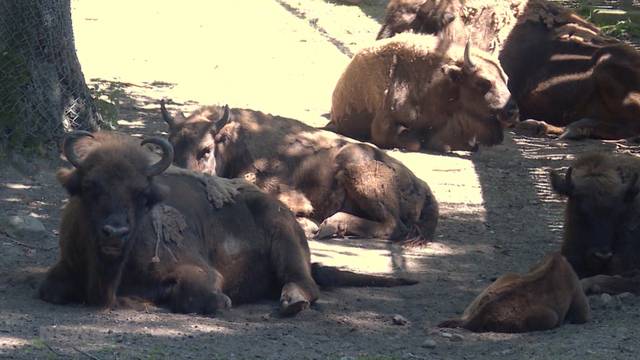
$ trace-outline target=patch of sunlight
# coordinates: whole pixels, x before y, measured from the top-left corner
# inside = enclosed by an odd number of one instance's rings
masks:
[[[20,347],[25,347],[23,346],[29,345],[29,341],[21,338],[14,337],[8,336],[4,336],[0,335],[0,350],[5,349]]]
[[[25,190],[30,189],[33,187],[30,185],[28,185],[16,183],[6,183],[2,185],[4,187],[15,190]]]
[[[13,197],[9,197],[7,198],[3,198],[2,201],[11,202],[21,202],[24,200],[17,198]]]
[[[360,312],[355,312],[351,313],[347,316],[342,314],[334,314],[328,316],[330,319],[341,324],[361,330],[380,331],[386,325],[391,325],[391,316],[373,312],[362,311]],[[391,299],[386,299],[383,301],[388,301]],[[397,299],[392,299],[395,301],[400,301]]]
[[[234,330],[221,326],[202,324],[198,323],[198,327],[188,326],[177,326],[173,327],[163,326],[148,326],[148,320],[138,322],[139,326],[127,326],[126,329],[121,329],[123,333],[132,334],[137,334],[168,337],[179,337],[184,336],[185,332],[196,334],[202,333],[233,334]],[[109,330],[103,327],[84,325],[56,325],[49,327],[44,327],[40,329],[41,336],[55,334],[59,336],[62,334],[72,334],[76,333],[89,334],[99,334],[103,335],[107,334]]]
[[[354,271],[372,273],[391,273],[393,269],[390,250],[386,249],[364,248],[351,245],[346,241],[342,244],[338,238],[336,241],[329,242],[313,241],[309,242],[312,253],[312,261],[321,263],[328,266],[344,267]]]
[[[447,203],[463,204],[472,207],[482,207],[482,211],[484,211],[481,185],[473,162],[469,159],[452,156],[436,155],[412,152],[386,151],[386,153],[400,161],[406,166],[418,177],[427,183],[433,192],[436,198],[442,202],[445,198]]]
[[[118,125],[123,126],[125,126],[135,128],[144,128],[145,126],[144,122],[140,120],[136,120],[130,121],[121,119],[117,121]]]

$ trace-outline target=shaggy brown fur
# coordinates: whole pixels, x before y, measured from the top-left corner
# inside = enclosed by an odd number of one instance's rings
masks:
[[[428,186],[403,165],[376,148],[330,132],[310,127],[297,121],[250,110],[232,109],[227,123],[214,123],[223,116],[224,108],[212,106],[200,109],[184,120],[173,119],[164,111],[165,117],[169,117],[169,140],[176,144],[191,144],[183,147],[176,146],[176,164],[180,166],[194,166],[198,162],[179,162],[182,158],[197,157],[197,153],[208,146],[207,153],[215,154],[215,169],[196,166],[194,170],[212,172],[224,177],[243,177],[265,191],[275,195],[301,219],[310,219],[320,224],[318,237],[323,238],[338,235],[350,235],[397,240],[409,239],[424,243],[432,239],[438,220],[438,204]],[[312,221],[304,221],[313,233]],[[190,148],[191,154],[180,154]],[[193,129],[209,129],[210,133]],[[204,160],[204,165],[212,163]]]
[[[551,185],[556,192],[568,198],[566,207],[562,251],[581,278],[600,274],[605,275],[627,275],[640,269],[640,264],[637,260],[640,255],[640,244],[637,240],[640,235],[640,205],[637,196],[639,190],[638,177],[640,173],[640,159],[630,155],[616,155],[600,153],[582,155],[571,166],[564,177],[554,170],[551,174]]]
[[[562,255],[556,253],[547,256],[542,262],[534,267],[525,275],[510,273],[502,276],[482,292],[468,307],[461,318],[446,321],[438,325],[442,327],[462,327],[475,332],[493,331],[498,332],[526,332],[552,329],[567,321],[574,323],[586,323],[590,318],[590,310],[588,301],[582,289],[580,282],[570,265]]]
[[[463,44],[470,38],[474,45],[484,50],[499,53],[501,64],[509,78],[509,88],[519,108],[522,119],[535,119],[518,124],[518,129],[529,134],[561,134],[565,138],[592,137],[606,139],[618,139],[640,134],[640,65],[640,54],[632,48],[615,39],[603,35],[597,27],[557,4],[545,0],[513,1],[495,0],[393,0],[389,3],[387,18],[378,37],[390,37],[400,32],[411,31],[427,34],[437,34],[445,41]],[[442,22],[443,15],[456,20]]]
[[[435,37],[411,34],[403,34],[387,40],[382,40],[356,54],[338,81],[333,94],[330,129],[345,135],[365,141],[370,141],[384,148],[402,148],[413,151],[422,149],[440,151],[476,149],[477,144],[492,145],[502,142],[503,137],[503,124],[510,124],[517,116],[517,111],[510,98],[506,85],[507,79],[497,60],[484,52],[472,50],[470,57],[475,67],[465,64],[464,47],[448,44]]]
[[[231,202],[216,210],[208,198],[206,186],[199,177],[181,173],[161,173],[165,169],[154,166],[155,172],[149,172],[150,156],[133,140],[101,133],[96,135],[86,156],[75,161],[76,169],[62,169],[57,177],[72,197],[63,212],[60,233],[61,254],[58,263],[50,269],[39,291],[40,299],[54,303],[81,302],[101,306],[114,306],[119,298],[136,298],[167,306],[174,312],[210,314],[233,303],[249,302],[280,294],[280,309],[282,314],[291,315],[304,309],[317,299],[319,292],[312,275],[308,244],[292,213],[281,203],[240,179],[217,179],[238,192]],[[416,283],[408,280],[359,275],[316,266],[312,271],[321,281],[337,272],[329,281],[342,281],[349,285],[359,284],[388,286]],[[171,146],[165,141],[166,168],[172,161]]]

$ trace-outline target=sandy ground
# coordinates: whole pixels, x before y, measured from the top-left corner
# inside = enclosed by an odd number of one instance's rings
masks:
[[[374,239],[311,242],[315,260],[368,272],[407,276],[420,280],[417,286],[388,289],[340,289],[323,292],[316,306],[294,318],[285,320],[275,315],[276,301],[236,307],[213,318],[171,314],[151,307],[148,311],[102,311],[82,306],[56,306],[39,301],[33,296],[46,268],[55,262],[58,222],[65,195],[55,180],[56,161],[38,161],[28,164],[0,164],[0,211],[7,215],[31,213],[43,222],[48,232],[43,239],[13,239],[0,234],[0,358],[33,359],[77,358],[110,359],[487,359],[637,359],[640,348],[639,300],[633,297],[603,305],[593,297],[593,320],[585,325],[566,325],[551,331],[516,335],[489,333],[475,334],[460,330],[438,330],[435,323],[460,314],[477,293],[503,272],[523,272],[549,252],[558,249],[561,234],[563,201],[550,193],[547,177],[548,169],[564,167],[576,154],[588,151],[634,151],[622,142],[566,142],[549,139],[534,139],[508,134],[504,144],[472,154],[464,153],[448,156],[391,152],[429,184],[442,205],[437,240],[424,249],[405,250]],[[120,104],[119,129],[135,135],[163,134],[166,129],[159,116],[157,101],[164,96],[173,99],[172,108],[188,111],[198,104],[226,103],[292,117],[314,125],[324,125],[334,84],[353,52],[374,40],[385,1],[365,0],[361,8],[317,0],[121,1],[104,2],[73,0],[73,14],[77,48],[86,78],[96,87],[107,89]],[[394,325],[391,318],[398,313],[408,320],[407,325]]]

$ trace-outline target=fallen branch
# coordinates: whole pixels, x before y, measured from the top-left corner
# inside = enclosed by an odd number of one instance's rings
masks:
[[[72,346],[72,349],[89,358],[93,360],[100,360],[100,359],[86,352],[79,349],[74,346]]]
[[[63,357],[63,358],[67,357],[66,355],[54,349],[51,345],[46,342],[43,342],[44,344],[51,352],[59,357]]]
[[[41,246],[27,244],[14,239],[8,235],[9,234],[4,233],[4,238],[9,241],[17,245],[31,249],[39,250],[44,251],[50,251],[55,249],[58,247],[57,245],[52,247],[39,247]]]

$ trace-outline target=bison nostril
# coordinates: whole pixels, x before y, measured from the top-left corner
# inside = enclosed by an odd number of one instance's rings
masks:
[[[110,225],[105,225],[102,229],[102,231],[105,236],[112,237],[119,237],[127,235],[129,232],[129,228],[126,226],[122,226],[118,227]]]

